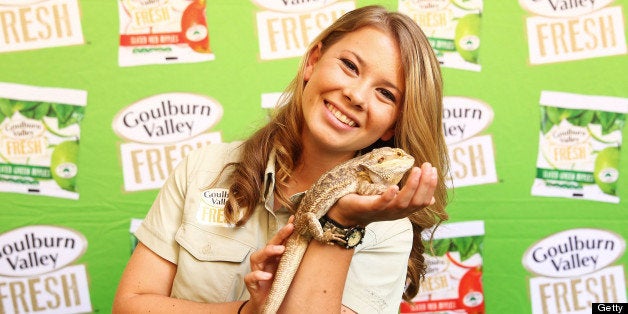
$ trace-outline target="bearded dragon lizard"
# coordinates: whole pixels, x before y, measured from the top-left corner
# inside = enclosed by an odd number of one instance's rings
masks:
[[[294,222],[295,229],[286,242],[285,250],[280,260],[271,289],[262,310],[264,314],[276,313],[279,308],[292,281],[311,238],[324,243],[332,244],[331,240],[339,240],[337,236],[328,231],[323,232],[319,219],[342,197],[351,193],[356,193],[362,195],[371,195],[382,194],[389,186],[397,184],[403,176],[414,164],[414,158],[401,149],[386,147],[375,149],[368,153],[354,158],[338,165],[321,176],[317,181],[306,193],[296,210]]]

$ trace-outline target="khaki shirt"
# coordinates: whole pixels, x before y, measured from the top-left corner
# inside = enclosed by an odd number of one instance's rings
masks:
[[[248,299],[249,295],[243,279],[250,270],[249,255],[264,246],[288,220],[290,214],[284,207],[273,213],[274,167],[274,154],[269,160],[266,172],[265,192],[253,215],[243,227],[236,227],[225,223],[222,210],[228,195],[229,179],[221,175],[221,181],[210,187],[226,163],[240,160],[241,143],[219,143],[197,149],[179,164],[164,184],[149,212],[135,234],[141,242],[161,257],[177,265],[177,269],[172,288],[171,297],[203,302],[225,302]],[[358,313],[398,313],[405,280],[408,257],[412,246],[412,228],[408,218],[395,221],[368,224],[364,242],[356,248],[350,267],[343,295],[343,304]]]

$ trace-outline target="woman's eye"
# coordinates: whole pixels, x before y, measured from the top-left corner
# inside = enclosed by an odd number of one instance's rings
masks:
[[[358,73],[358,69],[356,65],[351,61],[343,58],[341,60],[345,66],[346,67],[353,72]]]
[[[396,99],[393,93],[388,90],[384,89],[379,89],[379,92],[385,97],[391,101],[394,102],[396,101]]]

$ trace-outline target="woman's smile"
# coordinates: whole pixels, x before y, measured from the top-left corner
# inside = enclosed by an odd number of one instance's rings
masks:
[[[349,117],[347,116],[337,108],[329,102],[325,101],[325,105],[326,107],[337,120],[341,122],[350,127],[359,127],[358,123],[353,120]]]

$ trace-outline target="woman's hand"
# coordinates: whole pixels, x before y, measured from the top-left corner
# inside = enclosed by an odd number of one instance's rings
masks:
[[[278,266],[280,258],[285,250],[285,242],[292,233],[294,229],[293,222],[294,218],[292,215],[286,225],[278,231],[265,247],[251,254],[250,261],[251,272],[247,274],[244,278],[245,283],[250,295],[250,300],[246,307],[251,307],[254,312],[259,312],[265,301],[273,281],[273,278]]]
[[[406,217],[430,205],[434,204],[435,200],[433,196],[438,180],[437,170],[426,162],[421,165],[421,168],[417,167],[412,168],[409,176],[404,186],[401,190],[396,186],[391,187],[381,195],[365,196],[354,194],[350,194],[341,198],[330,210],[327,214],[334,220],[346,226],[360,225],[365,226],[370,223],[375,221],[394,220]]]

